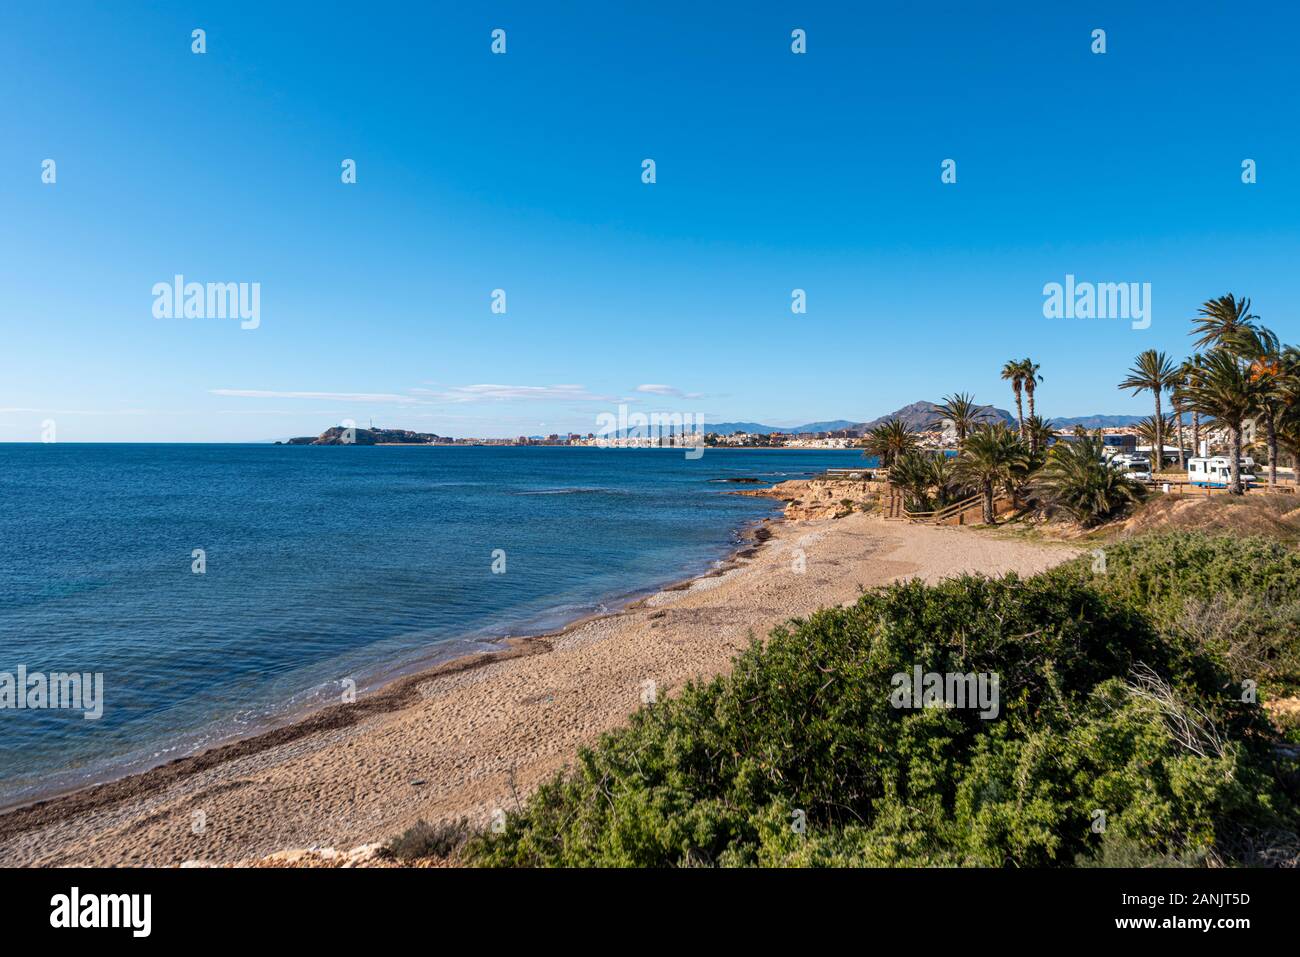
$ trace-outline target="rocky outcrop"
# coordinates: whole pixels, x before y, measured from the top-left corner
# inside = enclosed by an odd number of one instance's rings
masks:
[[[414,444],[425,445],[443,441],[442,437],[432,433],[421,433],[408,430],[390,429],[346,428],[341,425],[328,429],[317,437],[299,437],[290,439],[284,444],[295,445],[341,445]]]
[[[345,868],[398,866],[380,843],[359,845],[349,850],[340,850],[324,847],[298,848],[279,851],[261,857],[239,862],[233,865],[237,867],[268,868]],[[203,861],[191,860],[181,864],[181,868],[200,868],[214,866]]]
[[[841,518],[858,511],[879,511],[881,491],[884,487],[881,483],[846,480],[811,479],[784,481],[766,489],[738,491],[729,494],[776,498],[786,502],[785,518],[795,521],[829,518]]]

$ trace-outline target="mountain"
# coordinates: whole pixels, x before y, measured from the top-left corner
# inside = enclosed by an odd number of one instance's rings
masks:
[[[1079,425],[1087,429],[1110,428],[1116,428],[1134,425],[1142,421],[1146,417],[1134,415],[1100,415],[1052,418],[1051,422],[1057,429]]]
[[[866,432],[892,419],[899,419],[911,429],[919,431],[938,429],[944,416],[938,410],[938,404],[923,400],[912,403],[884,416],[859,424],[856,428]],[[982,421],[995,422],[1000,420],[1010,425],[1016,425],[1017,421],[1014,415],[1008,411],[990,406],[981,406],[980,409],[984,416]]]
[[[774,426],[751,422],[706,423],[705,430],[725,435],[738,431],[756,434],[765,434],[775,432],[790,434],[800,434],[835,431],[857,427],[855,423],[849,420],[840,419],[813,423],[790,427]]]
[[[899,419],[910,428],[920,431],[937,429],[943,417],[936,403],[921,400],[866,422],[855,422],[843,419],[810,423],[791,427],[783,427],[744,421],[706,424],[706,429],[723,435],[737,431],[760,434],[775,432],[799,434],[845,430],[865,432],[893,418]],[[1126,427],[1140,422],[1145,417],[1136,415],[1097,415],[1071,417],[1054,417],[1049,420],[1058,429],[1080,425],[1088,429]],[[1019,425],[1015,414],[1008,410],[989,405],[980,407],[987,421],[994,422],[1001,421],[1013,427]]]
[[[705,431],[726,435],[739,431],[752,434],[782,433],[799,435],[847,430],[861,434],[895,417],[914,430],[921,431],[937,429],[943,418],[936,403],[921,400],[866,422],[843,419],[813,422],[795,426],[778,426],[749,421],[705,423]],[[359,445],[390,444],[439,444],[451,441],[435,434],[396,429],[375,429],[355,428],[354,443]],[[1080,425],[1088,429],[1125,427],[1141,422],[1144,416],[1099,414],[1079,417],[1055,417],[1049,420],[1058,430]],[[330,445],[345,444],[344,429],[336,426],[316,437],[307,436],[284,440],[282,444],[301,445]],[[1018,424],[1013,412],[991,406],[980,406],[988,422],[1002,421],[1013,427]],[[643,434],[644,430],[630,429],[628,433]]]

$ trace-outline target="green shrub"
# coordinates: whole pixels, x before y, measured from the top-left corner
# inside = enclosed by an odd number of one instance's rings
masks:
[[[1030,579],[966,577],[931,586],[913,582],[868,593],[851,609],[828,609],[779,629],[737,657],[732,673],[634,714],[628,726],[580,753],[576,766],[544,784],[498,834],[476,835],[466,850],[476,864],[519,866],[957,865],[1048,866],[1126,857],[1145,860],[1253,862],[1260,847],[1291,845],[1298,823],[1296,808],[1276,774],[1268,724],[1258,705],[1241,701],[1223,660],[1184,638],[1163,634],[1145,610],[1175,596],[1184,573],[1209,595],[1224,580],[1266,590],[1274,575],[1230,568],[1243,554],[1260,558],[1255,545],[1187,573],[1185,542],[1109,551],[1106,581],[1078,564]],[[998,673],[1001,714],[988,721],[969,708],[900,709],[890,705],[891,678],[918,665],[926,672]],[[1146,569],[1146,558],[1170,554],[1164,573]],[[1105,832],[1094,831],[1097,810],[1105,812]],[[1284,571],[1286,556],[1266,556]]]
[[[1236,683],[1253,678],[1261,687],[1285,696],[1300,690],[1300,553],[1278,542],[1258,537],[1211,536],[1193,532],[1177,532],[1116,542],[1104,547],[1104,567],[1089,557],[1072,562],[1053,573],[1075,577],[1141,611],[1170,641],[1182,641],[1220,663]]]
[[[1120,515],[1146,496],[1146,488],[1103,460],[1103,444],[1099,432],[1054,444],[1042,468],[1035,473],[1029,485],[1029,494],[1039,511],[1049,515],[1064,513],[1084,528],[1095,526]]]

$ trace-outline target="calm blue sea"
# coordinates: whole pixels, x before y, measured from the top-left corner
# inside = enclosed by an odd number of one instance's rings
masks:
[[[485,647],[502,637],[544,631],[706,569],[729,551],[743,526],[777,511],[773,501],[723,494],[750,486],[718,481],[741,476],[776,482],[833,467],[864,465],[860,453],[710,449],[694,461],[680,451],[543,448],[326,447],[50,444],[0,446],[0,672],[103,672],[105,712],[98,721],[60,710],[0,710],[0,807],[145,767],[266,727],[341,696],[346,678],[363,690],[404,670]],[[192,572],[194,549],[206,552],[206,573]],[[491,571],[497,549],[504,551],[505,573]]]

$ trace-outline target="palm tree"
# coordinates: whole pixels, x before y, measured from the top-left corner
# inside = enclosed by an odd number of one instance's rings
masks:
[[[1023,385],[1028,401],[1029,415],[1031,419],[1036,417],[1035,404],[1035,392],[1037,384],[1043,382],[1043,377],[1038,372],[1040,366],[1027,357],[1022,363],[1024,371]],[[1035,435],[1031,432],[1029,436],[1031,453],[1036,453],[1038,448]]]
[[[915,431],[897,418],[891,418],[869,432],[864,443],[864,456],[878,456],[881,466],[891,469],[898,457],[916,449],[918,441]]]
[[[1184,397],[1182,372],[1181,367],[1175,372],[1176,378],[1170,390],[1171,403],[1175,414],[1171,417],[1176,433],[1176,440],[1178,451],[1178,463],[1180,471],[1185,472],[1186,468],[1184,433]]]
[[[959,500],[963,494],[961,485],[956,472],[956,459],[940,451],[930,456],[928,466],[928,483],[935,493],[935,503],[937,507],[942,508]]]
[[[958,445],[963,445],[967,436],[981,420],[987,416],[987,411],[978,406],[971,395],[967,393],[958,393],[944,398],[944,404],[937,407],[936,411],[953,422],[958,436]]]
[[[1294,346],[1287,346],[1283,353],[1285,368],[1282,384],[1282,393],[1287,401],[1277,424],[1278,442],[1290,456],[1294,475],[1300,474],[1300,349]]]
[[[1119,384],[1118,388],[1131,390],[1135,393],[1146,390],[1152,391],[1154,398],[1155,417],[1158,421],[1153,449],[1153,474],[1163,468],[1164,439],[1161,391],[1173,385],[1176,380],[1174,367],[1165,353],[1150,349],[1139,354],[1127,378]]]
[[[1025,360],[1009,360],[1004,365],[1001,372],[1001,379],[1011,381],[1019,425],[1019,433],[1023,439],[1025,435],[1025,421],[1023,407],[1024,364]]]
[[[1300,419],[1292,418],[1285,421],[1279,425],[1279,443],[1291,458],[1293,465],[1300,463]]]
[[[1237,300],[1233,294],[1227,294],[1216,299],[1205,301],[1198,311],[1198,318],[1193,318],[1194,328],[1190,334],[1200,336],[1194,345],[1204,348],[1216,348],[1224,344],[1225,337],[1240,329],[1252,327],[1257,317],[1250,313],[1251,300],[1247,298]]]
[[[1228,431],[1231,480],[1229,490],[1231,494],[1240,495],[1244,492],[1240,478],[1240,466],[1243,421],[1259,407],[1265,383],[1253,375],[1250,363],[1243,361],[1226,348],[1216,348],[1204,356],[1203,365],[1187,391],[1189,407],[1205,415],[1213,416]]]
[[[1163,435],[1174,427],[1173,416],[1166,417],[1161,421],[1154,416],[1149,416],[1134,424],[1139,439],[1148,444],[1154,449],[1158,444],[1157,434]]]
[[[1294,373],[1287,360],[1288,352],[1284,350],[1277,336],[1270,330],[1262,326],[1239,326],[1224,336],[1224,346],[1236,355],[1248,361],[1251,376],[1260,386],[1257,412],[1265,427],[1270,486],[1276,486],[1278,451],[1277,422],[1289,404],[1288,380]]]
[[[931,504],[928,496],[930,476],[929,465],[924,454],[918,451],[909,451],[896,457],[890,469],[889,479],[891,484],[903,491],[906,509],[924,511],[929,510]]]
[[[1187,409],[1187,390],[1200,370],[1203,359],[1201,353],[1196,353],[1182,362],[1178,368],[1174,396],[1176,406],[1179,410],[1179,423],[1181,430],[1182,411]],[[1191,409],[1191,433],[1193,456],[1200,455],[1200,417],[1197,409]],[[1180,430],[1180,446],[1182,445]]]
[[[1103,460],[1103,442],[1098,432],[1070,442],[1060,442],[1051,449],[1045,464],[1034,477],[1030,489],[1044,511],[1064,511],[1084,528],[1108,519],[1144,496],[1145,488]]]
[[[918,510],[941,508],[957,500],[959,487],[954,476],[953,459],[941,453],[937,454],[921,450],[912,450],[899,455],[890,471],[890,483],[903,490],[908,508]]]
[[[1036,454],[1040,450],[1048,449],[1055,437],[1056,431],[1050,419],[1046,420],[1036,415],[1030,415],[1025,421],[1025,430],[1029,445],[1032,454]]]
[[[966,441],[958,458],[956,473],[962,480],[979,488],[983,496],[983,520],[985,524],[995,524],[994,501],[994,486],[1002,485],[1009,488],[1028,469],[1029,455],[1024,443],[1002,422],[991,425],[981,425]]]
[[[1300,403],[1294,401],[1287,409],[1277,424],[1277,433],[1279,444],[1291,458],[1293,469],[1300,470]]]

